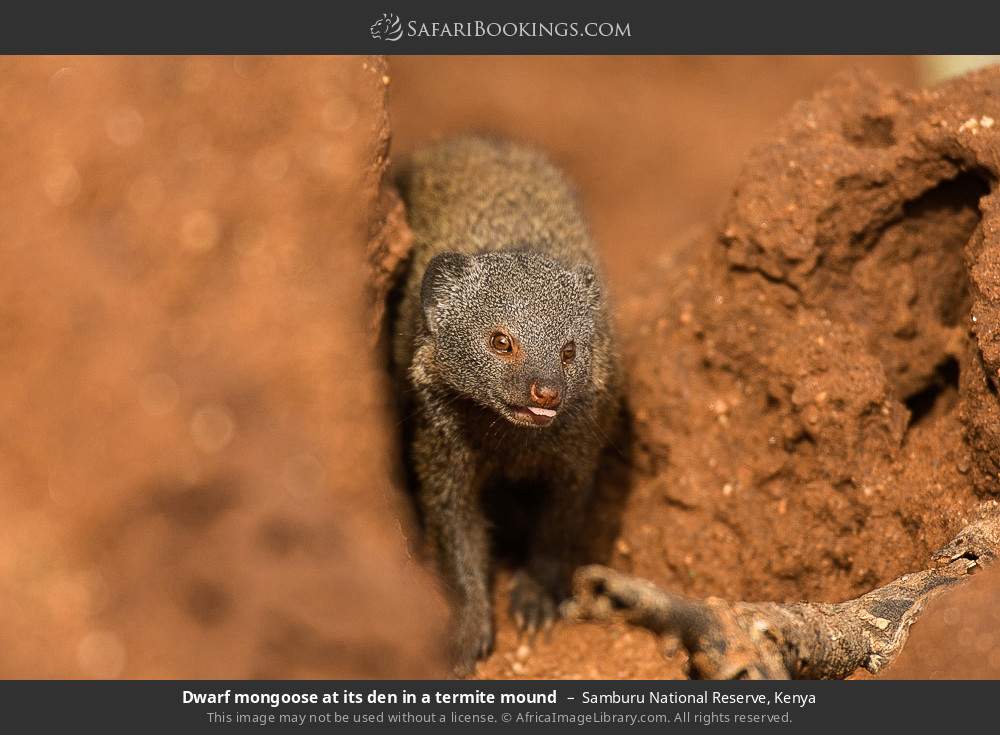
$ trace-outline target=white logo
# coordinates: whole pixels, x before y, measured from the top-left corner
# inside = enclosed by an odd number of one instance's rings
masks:
[[[398,15],[389,13],[383,13],[381,18],[370,27],[370,31],[372,38],[377,40],[396,41],[402,37],[403,31],[401,21]]]

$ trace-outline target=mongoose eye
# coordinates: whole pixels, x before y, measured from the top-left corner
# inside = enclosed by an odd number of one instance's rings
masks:
[[[569,363],[576,357],[576,346],[574,341],[569,341],[562,349],[561,355],[563,363]]]
[[[505,333],[498,331],[493,333],[490,339],[490,345],[497,353],[508,354],[512,352],[513,346],[512,339]]]

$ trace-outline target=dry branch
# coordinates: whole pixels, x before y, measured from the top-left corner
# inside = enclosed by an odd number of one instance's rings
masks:
[[[911,626],[930,600],[952,585],[961,582],[981,566],[991,563],[1000,551],[1000,503],[991,500],[980,507],[976,519],[934,555],[929,569],[903,576],[856,599],[840,603],[760,603],[730,602],[716,598],[696,600],[659,589],[653,583],[600,566],[589,566],[578,571],[574,581],[574,597],[567,605],[567,615],[579,620],[604,620],[619,618],[662,635],[676,636],[689,655],[691,677],[706,679],[776,679],[799,678],[842,679],[862,667],[875,674],[899,655]]]

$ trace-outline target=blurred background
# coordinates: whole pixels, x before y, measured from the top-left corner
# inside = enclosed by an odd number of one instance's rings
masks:
[[[260,677],[415,676],[436,673],[442,608],[429,580],[407,557],[391,475],[395,450],[385,430],[387,394],[365,332],[364,254],[387,144],[385,62],[375,58],[6,58],[0,60],[0,295],[0,517],[0,677]],[[402,599],[412,616],[396,617]]]
[[[747,152],[792,105],[845,68],[861,66],[905,88],[941,77],[970,60],[830,57],[599,57],[197,58],[5,58],[0,64],[0,369],[0,515],[0,677],[290,677],[439,675],[443,605],[431,579],[408,557],[385,375],[365,334],[364,252],[376,213],[389,136],[395,158],[436,137],[472,130],[508,134],[545,147],[579,181],[598,239],[605,244],[612,289],[624,293],[650,260],[691,227],[713,220]]]
[[[390,93],[394,155],[402,155],[432,138],[467,131],[493,132],[534,142],[550,152],[580,186],[599,243],[613,243],[614,254],[606,260],[614,291],[622,290],[667,243],[695,225],[711,224],[727,197],[746,154],[797,101],[814,93],[836,73],[853,68],[868,69],[885,81],[913,88],[925,74],[923,64],[910,57],[624,57],[391,57],[393,80]]]

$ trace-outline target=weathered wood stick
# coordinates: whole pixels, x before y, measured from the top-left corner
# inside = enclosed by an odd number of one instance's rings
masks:
[[[662,590],[651,583],[598,565],[579,569],[574,580],[574,597],[565,605],[566,616],[580,620],[606,620],[619,618],[662,635],[675,635],[689,654],[689,675],[704,679],[785,679],[790,678],[843,679],[862,667],[876,674],[896,657],[907,640],[909,629],[931,599],[994,560],[1000,552],[1000,503],[994,500],[982,504],[975,520],[935,554],[928,569],[903,576],[856,599],[840,603],[761,603],[731,602],[715,598],[696,600]]]

